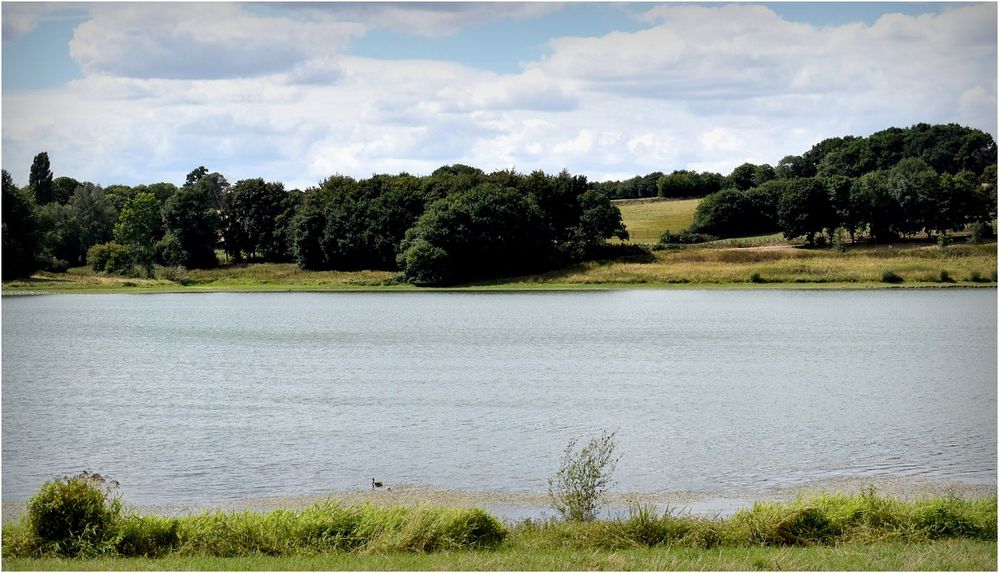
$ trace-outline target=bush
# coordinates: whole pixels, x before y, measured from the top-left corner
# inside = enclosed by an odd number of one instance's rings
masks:
[[[990,225],[980,221],[972,223],[969,227],[970,235],[969,241],[974,244],[979,244],[992,235],[992,230]]]
[[[43,485],[40,490],[28,503],[27,521],[29,534],[37,541],[39,553],[54,553],[67,556],[104,554],[113,552],[121,516],[121,505],[119,497],[116,493],[117,483],[98,474],[83,473],[74,476],[58,478]]]
[[[663,245],[679,245],[696,244],[718,240],[716,236],[704,233],[700,233],[685,231],[675,234],[668,230],[660,236],[658,244]]]
[[[937,237],[937,244],[939,248],[945,248],[949,246],[953,242],[952,238],[944,233],[939,233]]]
[[[94,245],[88,250],[87,257],[87,264],[90,265],[95,272],[101,272],[111,274],[125,274],[131,271],[134,265],[134,257],[132,251],[126,246],[113,242]]]
[[[946,269],[942,269],[939,274],[939,281],[945,283],[949,283],[954,282],[954,280]]]
[[[565,448],[561,465],[556,475],[548,480],[548,494],[555,510],[566,519],[572,521],[589,521],[595,519],[600,500],[610,485],[610,477],[618,460],[613,454],[616,447],[615,433],[604,431],[601,436],[590,440],[580,451],[576,452],[577,438],[571,439]]]
[[[901,283],[904,279],[899,275],[893,271],[889,269],[884,269],[881,274],[881,281],[888,283]]]
[[[167,232],[162,239],[154,245],[154,259],[156,263],[166,266],[180,266],[183,261],[184,256],[180,242],[173,233]]]

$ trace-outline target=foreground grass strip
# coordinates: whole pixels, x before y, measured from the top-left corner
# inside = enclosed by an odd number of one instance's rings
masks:
[[[979,541],[962,539],[913,544],[893,543],[806,547],[729,547],[706,549],[684,548],[642,548],[615,550],[571,549],[567,548],[540,550],[505,546],[497,550],[470,550],[435,553],[383,553],[369,554],[341,553],[276,557],[262,555],[247,557],[225,558],[194,556],[173,556],[162,558],[46,559],[3,559],[4,570],[967,570],[997,570],[997,545],[995,541]]]

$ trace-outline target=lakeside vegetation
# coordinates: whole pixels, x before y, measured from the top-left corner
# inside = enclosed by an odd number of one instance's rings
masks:
[[[467,284],[460,288],[475,290],[597,289],[643,287],[670,288],[829,288],[994,287],[996,283],[996,242],[981,244],[955,244],[942,248],[926,241],[886,245],[856,244],[841,252],[833,248],[807,248],[791,246],[778,235],[773,235],[644,252],[630,258],[590,261],[539,274]],[[72,268],[66,273],[38,273],[32,278],[4,282],[3,293],[195,292],[216,291],[286,291],[417,290],[393,271],[306,271],[292,263],[225,264],[212,269],[157,268],[154,278],[126,277],[96,273],[87,267]]]
[[[30,502],[22,519],[3,528],[3,564],[5,569],[86,568],[200,569],[293,568],[429,569],[634,568],[731,568],[874,569],[995,568],[997,497],[967,500],[947,496],[906,502],[879,495],[871,488],[854,495],[829,494],[779,503],[758,503],[727,518],[710,518],[634,505],[628,517],[609,520],[528,520],[506,525],[483,510],[426,506],[404,507],[346,506],[332,499],[297,511],[279,510],[263,514],[210,512],[178,518],[131,514],[122,509],[114,483],[92,473],[48,482]]]
[[[426,286],[453,286],[562,272],[573,265],[606,266],[606,261],[652,260],[642,245],[672,246],[778,232],[786,239],[814,246],[833,244],[840,250],[862,238],[866,243],[893,244],[923,236],[947,247],[957,233],[967,233],[975,244],[992,238],[996,211],[996,144],[988,133],[960,126],[919,124],[907,129],[892,128],[864,137],[829,138],[799,156],[786,156],[776,166],[741,164],[730,173],[656,172],[621,182],[589,182],[583,174],[503,171],[488,173],[467,165],[445,165],[428,176],[378,175],[359,180],[334,174],[310,189],[286,191],[282,183],[247,178],[230,185],[223,175],[201,166],[189,173],[183,186],[166,183],[100,186],[53,175],[46,152],[35,156],[28,187],[19,190],[5,170],[3,181],[3,280],[30,278],[37,269],[57,275],[85,264],[101,275],[129,277],[131,283],[173,288],[149,279],[218,266],[220,250],[230,262],[292,263],[311,271],[383,271],[396,273],[390,282]],[[611,198],[653,196],[688,200],[661,204],[615,205]],[[819,282],[870,282],[867,271],[839,278],[822,277]],[[687,276],[685,283],[742,282]],[[911,280],[929,282],[920,268]],[[672,275],[661,283],[685,282]],[[628,222],[637,236],[629,242]],[[806,272],[801,281],[816,282]],[[787,282],[779,272],[770,278]]]

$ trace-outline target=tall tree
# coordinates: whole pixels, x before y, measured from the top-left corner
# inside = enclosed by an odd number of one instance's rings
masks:
[[[33,191],[35,195],[35,199],[38,205],[44,205],[54,200],[53,174],[50,168],[50,162],[47,152],[41,152],[35,156],[30,169],[29,180],[29,186]]]
[[[2,260],[0,264],[3,280],[30,276],[37,268],[37,256],[39,241],[33,201],[30,192],[18,189],[7,170],[2,170]]]
[[[153,194],[146,192],[141,192],[127,202],[121,211],[118,221],[114,228],[114,237],[116,242],[129,248],[135,261],[146,269],[148,275],[152,275],[155,250],[155,243],[163,236],[163,226],[161,216],[161,204]]]
[[[114,225],[117,220],[118,212],[106,197],[103,191],[99,186],[90,183],[86,183],[79,186],[70,201],[70,205],[73,209],[75,218],[79,226],[80,238],[80,259],[84,260],[87,252],[91,246],[110,241],[113,236]]]
[[[183,187],[167,200],[162,209],[162,215],[165,228],[172,241],[176,241],[180,252],[179,263],[187,268],[211,268],[219,264],[214,250],[217,240],[218,216],[208,187],[199,183]]]

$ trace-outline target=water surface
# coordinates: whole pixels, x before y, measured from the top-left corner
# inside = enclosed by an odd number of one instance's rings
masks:
[[[63,295],[2,298],[2,494],[5,499],[26,499],[47,479],[87,468],[117,478],[129,502],[148,504],[201,502],[364,489],[373,477],[391,484],[463,490],[543,492],[568,439],[615,429],[621,458],[616,474],[617,489],[624,492],[709,491],[732,495],[835,478],[902,477],[994,485],[996,481],[996,294],[993,289],[937,291],[645,291],[510,293],[410,293]]]

